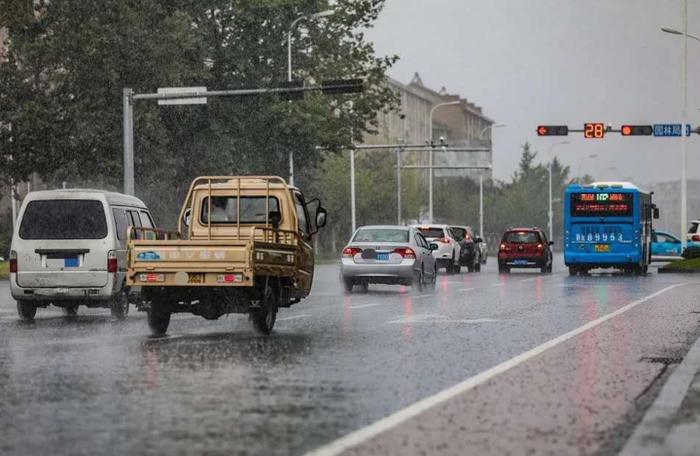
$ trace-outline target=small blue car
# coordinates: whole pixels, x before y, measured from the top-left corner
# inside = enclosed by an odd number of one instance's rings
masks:
[[[682,245],[680,239],[668,233],[655,230],[652,234],[652,256],[680,256],[682,252]]]

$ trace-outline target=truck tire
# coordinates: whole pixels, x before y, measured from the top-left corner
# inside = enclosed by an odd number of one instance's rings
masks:
[[[152,301],[149,310],[147,311],[148,323],[150,329],[153,336],[162,336],[166,334],[170,321],[171,313],[166,304]]]
[[[27,301],[19,300],[17,303],[17,309],[19,317],[23,321],[33,321],[36,314],[37,307],[31,301]]]
[[[249,314],[256,331],[267,336],[272,332],[276,319],[278,297],[274,288],[267,284],[265,287],[259,308],[251,309]]]
[[[63,307],[64,316],[72,318],[77,316],[78,312],[78,305],[76,304],[68,304]]]
[[[122,320],[126,318],[129,310],[128,289],[123,287],[118,294],[114,296],[110,302],[110,312],[112,317],[118,320]]]

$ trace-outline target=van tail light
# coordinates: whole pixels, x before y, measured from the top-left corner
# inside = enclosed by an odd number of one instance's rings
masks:
[[[700,242],[700,235],[696,235],[698,234],[691,236],[691,240],[695,242]]]
[[[537,243],[537,249],[540,251],[542,251],[544,247],[543,244],[539,243],[538,245]]]
[[[440,238],[439,241],[440,242],[445,244],[449,244],[450,243],[450,239],[446,237],[442,237],[444,238]]]
[[[118,263],[115,251],[109,251],[108,253],[107,264],[107,272],[110,273],[114,273],[118,272]]]
[[[410,248],[395,248],[392,253],[396,253],[400,255],[405,259],[415,259],[416,257],[415,252]]]
[[[342,257],[345,258],[352,258],[357,254],[363,251],[362,250],[362,249],[355,247],[345,247],[342,253]]]
[[[12,273],[17,273],[18,270],[17,265],[17,255],[16,251],[11,251],[10,253],[9,268],[9,272]]]

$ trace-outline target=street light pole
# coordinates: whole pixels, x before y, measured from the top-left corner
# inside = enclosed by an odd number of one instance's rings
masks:
[[[479,235],[483,237],[484,236],[483,227],[484,210],[483,203],[483,172],[479,172]],[[497,128],[505,127],[507,125],[502,123],[500,124],[495,124],[489,125],[485,127],[480,131],[479,135],[479,139],[482,140],[485,132],[490,129]],[[491,153],[493,153],[493,150],[491,146]]]
[[[433,205],[433,176],[434,172],[433,168],[434,152],[432,147],[433,135],[433,124],[432,120],[435,109],[445,106],[456,105],[462,102],[458,100],[454,101],[439,103],[432,107],[429,113],[429,120],[428,124],[429,130],[428,140],[430,144],[429,159],[429,167],[430,165],[429,174],[429,222],[433,222],[434,218]]]
[[[292,34],[296,26],[301,20],[312,19],[330,16],[336,13],[334,10],[327,10],[321,12],[309,15],[302,15],[298,17],[291,23],[287,33],[287,54],[288,72],[287,78],[288,82],[292,82],[292,47],[291,42],[292,38]],[[292,149],[289,152],[289,184],[294,186],[294,158]]]
[[[570,141],[563,141],[561,142],[552,144],[549,151],[550,161],[547,166],[549,179],[548,192],[549,196],[548,201],[548,221],[549,241],[553,241],[553,206],[552,183],[552,165],[553,157],[552,153],[555,146],[560,145],[570,144]]]

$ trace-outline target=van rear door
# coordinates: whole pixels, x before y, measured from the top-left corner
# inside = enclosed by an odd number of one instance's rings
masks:
[[[37,288],[103,287],[107,284],[109,276],[107,269],[107,252],[114,248],[108,241],[109,230],[103,202],[95,199],[48,199],[30,201],[24,210],[20,224],[16,247],[18,264],[17,283],[20,287]]]

